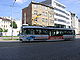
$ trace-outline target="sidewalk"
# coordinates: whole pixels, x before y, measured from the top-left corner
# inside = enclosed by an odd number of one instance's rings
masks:
[[[0,42],[21,42],[18,40],[1,40],[0,38]]]

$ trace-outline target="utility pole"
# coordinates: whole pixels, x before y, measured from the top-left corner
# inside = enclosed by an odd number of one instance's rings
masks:
[[[11,18],[12,22],[11,20],[12,26],[12,28],[11,39],[13,39],[13,18],[12,20],[13,12],[13,8],[16,1],[17,0],[14,0],[13,4],[10,6],[12,10],[11,11]]]

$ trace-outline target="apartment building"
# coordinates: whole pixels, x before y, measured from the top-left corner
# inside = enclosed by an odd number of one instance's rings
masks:
[[[71,13],[66,10],[66,6],[56,0],[46,0],[41,2],[40,3],[50,6],[54,8],[54,23],[56,27],[57,27],[70,28],[71,26],[70,14]]]
[[[66,11],[66,7],[62,4],[55,0],[46,0],[38,3],[36,2],[31,2],[28,7],[27,7],[23,9],[22,10],[22,24],[36,25],[47,26],[52,26],[60,28],[70,28],[71,26],[70,12]]]
[[[0,28],[5,29],[11,28],[10,27],[11,20],[0,17]]]
[[[3,17],[0,17],[0,28],[2,28],[4,30],[2,31],[7,30],[8,31],[11,30],[10,23],[11,25],[11,20]],[[4,31],[3,36],[6,36],[8,33],[9,32],[5,32]],[[10,32],[11,32],[12,31],[10,31]]]
[[[4,30],[2,31],[7,30],[7,32],[2,32],[3,34],[3,36],[12,36],[12,27],[10,25],[12,21],[11,19],[13,18],[7,17],[0,17],[0,28],[2,28]],[[13,36],[17,36],[19,33],[21,29],[20,30],[21,26],[21,23],[22,25],[21,21],[18,21],[14,20],[16,23],[18,28],[17,29],[13,29]]]
[[[40,3],[31,2],[30,5],[22,10],[22,24],[36,25],[45,26],[54,26],[54,14],[53,10],[54,8]]]
[[[56,0],[46,0],[42,2],[40,2],[46,5],[51,6],[54,8],[54,24],[56,24],[55,27],[57,25],[59,28],[61,26],[67,28],[71,28],[75,29],[75,33],[78,34],[79,34],[79,23],[78,18],[76,14],[68,11],[66,10],[66,6],[62,4]],[[48,4],[48,2],[49,2],[49,3]]]
[[[78,18],[76,14],[71,12],[71,28],[75,29],[75,33],[78,34],[79,34],[79,22]]]
[[[80,19],[78,20],[79,22],[79,35],[80,33]]]

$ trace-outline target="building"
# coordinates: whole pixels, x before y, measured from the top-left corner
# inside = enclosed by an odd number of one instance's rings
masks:
[[[54,16],[53,7],[48,6],[40,3],[31,2],[30,5],[22,10],[22,24],[36,25],[45,26],[54,26]]]
[[[11,35],[10,32],[11,34],[11,30],[10,23],[11,25],[11,20],[3,17],[0,17],[0,28],[4,29],[3,30],[3,31],[7,30],[7,32],[5,32],[4,31],[3,36]],[[8,32],[9,30],[9,34]]]
[[[0,28],[6,29],[10,28],[11,19],[10,21],[9,19],[0,17]]]
[[[76,14],[71,12],[71,28],[75,29],[75,33],[78,34],[79,34],[79,22],[78,18]]]
[[[78,20],[79,22],[79,35],[80,33],[80,19]]]
[[[66,10],[66,6],[56,0],[46,0],[41,2],[40,3],[50,6],[54,8],[54,23],[56,27],[57,27],[70,28],[71,26],[70,14],[71,13]]]
[[[3,30],[3,37],[4,36],[13,36],[11,35],[16,36],[20,33],[19,32],[21,27],[22,22],[21,24],[21,21],[12,20],[16,22],[18,28],[17,29],[13,29],[13,35],[12,32],[12,27],[10,26],[12,21],[11,19],[13,18],[9,17],[11,18],[7,17],[0,17],[0,28],[4,29]],[[5,31],[6,29],[6,32],[4,32]]]
[[[62,4],[55,0],[45,0],[47,1],[38,2],[40,3],[35,2],[31,2],[28,7],[27,7],[23,9],[22,10],[22,24],[36,25],[47,26],[52,26],[60,28],[70,28],[71,26],[70,12],[66,11],[65,7],[66,8],[63,4]]]

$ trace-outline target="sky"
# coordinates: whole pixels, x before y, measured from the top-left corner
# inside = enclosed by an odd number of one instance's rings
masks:
[[[22,19],[22,9],[28,6],[31,1],[32,0],[1,0],[0,3],[0,17],[12,17],[16,19],[16,20],[21,19]],[[80,0],[58,0],[58,1],[66,6],[66,10],[70,11],[77,14],[78,18],[80,18]],[[39,2],[43,1],[45,0],[36,0],[34,1]]]

